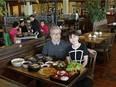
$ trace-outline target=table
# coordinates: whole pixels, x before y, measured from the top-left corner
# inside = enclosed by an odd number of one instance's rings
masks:
[[[54,85],[58,87],[70,87],[75,84],[80,77],[85,73],[87,72],[87,69],[85,68],[82,69],[79,76],[75,78],[72,82],[67,85],[63,84],[50,80],[50,78],[46,78],[39,76],[37,72],[30,72],[26,69],[22,67],[19,67],[17,68],[11,65],[10,65],[6,67],[8,68],[7,69],[11,70],[15,72],[29,77],[33,79],[37,80],[41,82],[45,82],[45,83]]]
[[[111,23],[107,24],[108,26],[109,28],[110,26],[110,32],[115,33],[116,31],[116,22]]]
[[[93,36],[94,34],[94,32],[88,32],[90,33],[86,33],[80,36],[79,37],[80,40],[84,40],[86,43],[90,43],[91,44],[91,48],[94,48],[95,44],[99,44],[107,39],[112,33],[110,33],[102,32],[102,35],[98,36],[96,37],[98,38],[95,38],[91,37],[91,38],[87,36],[90,34]]]
[[[116,22],[111,23],[107,24],[109,26],[116,26]]]
[[[27,39],[25,40],[30,39],[36,39],[37,37],[33,35],[34,36],[29,36],[19,37],[15,37],[14,40],[16,44],[22,43],[21,42],[22,39]]]

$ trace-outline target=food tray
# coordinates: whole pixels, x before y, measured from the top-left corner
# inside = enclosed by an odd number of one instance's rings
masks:
[[[52,77],[52,75],[50,76],[50,80],[61,83],[67,85],[73,81],[78,75],[79,77],[80,72],[76,73],[78,74],[75,74],[72,76],[66,81],[60,80]]]

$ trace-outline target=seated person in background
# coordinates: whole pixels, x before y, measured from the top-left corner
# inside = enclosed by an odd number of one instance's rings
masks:
[[[81,43],[77,40],[79,40],[79,38],[78,34],[76,30],[71,30],[73,31],[69,31],[68,36],[69,34],[69,40],[72,45],[72,47],[71,45],[68,49],[69,55],[67,58],[70,58],[68,59],[76,61],[82,64],[84,68],[85,66],[86,68],[86,66],[88,62],[88,51],[86,45],[83,43]]]
[[[20,22],[19,28],[21,28],[21,32],[23,33],[27,33],[28,31],[28,30],[24,22],[24,20],[20,20],[19,24]]]
[[[43,20],[41,20],[40,25],[40,29],[42,33],[46,36],[48,35],[49,31],[48,26],[45,25],[45,21]]]
[[[46,42],[43,48],[42,54],[44,54],[44,55],[53,57],[53,60],[57,61],[58,60],[65,60],[65,59],[67,55],[67,48],[71,45],[69,43],[63,40],[61,40],[61,29],[57,26],[52,26],[51,30],[50,28],[50,32],[51,40],[47,42]]]
[[[9,34],[11,39],[12,43],[14,43],[14,38],[16,35],[21,33],[21,29],[20,31],[18,22],[14,22],[11,29],[10,30]]]

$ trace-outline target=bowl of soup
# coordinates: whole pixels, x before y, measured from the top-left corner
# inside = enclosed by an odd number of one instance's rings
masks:
[[[25,60],[22,58],[16,58],[11,60],[11,64],[16,67],[21,67],[23,63]]]

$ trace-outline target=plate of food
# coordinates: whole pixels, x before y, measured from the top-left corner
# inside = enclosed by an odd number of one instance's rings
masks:
[[[57,72],[57,69],[56,69],[52,67],[44,67],[46,68],[41,68],[38,72],[40,76],[49,77],[53,74]]]
[[[52,66],[58,69],[66,68],[67,66],[65,62],[63,61],[55,61],[57,62],[53,62]]]
[[[79,75],[79,71],[78,71],[74,74],[72,75],[71,73],[64,70],[61,70],[56,73],[50,76],[50,80],[54,81],[64,84],[68,85],[66,84],[68,84],[73,80]]]

